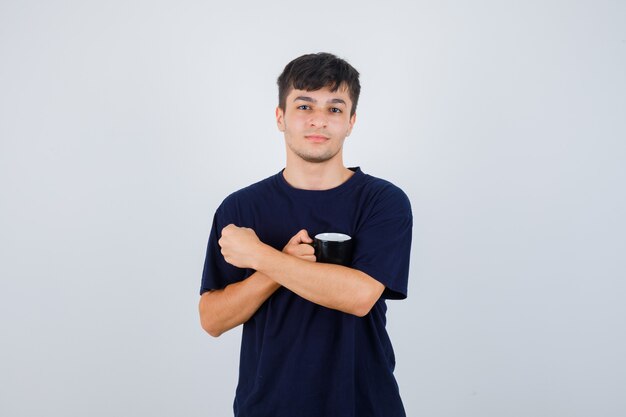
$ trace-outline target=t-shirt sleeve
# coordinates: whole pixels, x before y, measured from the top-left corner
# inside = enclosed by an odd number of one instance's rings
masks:
[[[409,263],[412,235],[412,214],[409,200],[403,190],[389,184],[371,200],[366,215],[355,236],[355,242],[352,267],[366,273],[386,286],[382,297],[389,299],[403,299],[407,297]]]
[[[210,290],[222,289],[228,285],[242,280],[246,278],[247,270],[235,267],[226,262],[223,256],[218,242],[221,236],[221,232],[224,227],[231,223],[238,224],[235,213],[236,211],[226,199],[215,213],[208,241],[206,254],[201,283],[200,294]]]

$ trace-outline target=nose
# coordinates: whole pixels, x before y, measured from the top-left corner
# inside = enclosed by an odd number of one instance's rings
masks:
[[[314,111],[311,115],[309,122],[310,122],[311,127],[326,127],[327,123],[327,119],[326,114],[322,111]]]

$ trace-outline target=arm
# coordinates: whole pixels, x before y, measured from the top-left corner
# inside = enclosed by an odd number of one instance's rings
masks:
[[[252,229],[240,228],[229,224],[223,230],[219,243],[226,261],[240,268],[252,268],[311,302],[330,308],[359,316],[365,316],[383,293],[385,286],[368,275],[358,270],[337,265],[308,262],[305,260],[282,253],[261,242]],[[309,243],[311,239],[303,229],[290,241],[301,245]]]
[[[223,333],[249,320],[260,307],[281,285],[264,274],[257,271],[244,280],[227,286],[223,289],[210,291],[203,293],[199,303],[199,311],[201,324],[204,330],[212,336],[217,337]],[[285,256],[301,259],[304,263],[310,263],[315,261],[313,249],[310,245],[302,243],[298,238],[294,237],[287,244],[283,250]]]
[[[218,337],[223,333],[247,321],[258,309],[280,286],[275,282],[259,272],[256,272],[245,280],[229,285],[223,289],[210,291],[203,293],[199,303],[199,311],[202,328],[213,337]]]

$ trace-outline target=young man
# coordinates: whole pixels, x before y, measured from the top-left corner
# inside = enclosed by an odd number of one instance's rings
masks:
[[[390,183],[363,173],[359,168],[345,168],[342,156],[344,141],[354,126],[360,87],[357,71],[345,61],[326,53],[303,55],[288,64],[278,79],[279,105],[276,110],[276,122],[286,142],[286,166],[281,172],[232,194],[223,201],[215,215],[209,240],[201,287],[200,314],[202,327],[214,337],[243,323],[239,378],[234,404],[234,415],[242,417],[399,417],[405,414],[394,375],[395,357],[386,329],[386,299],[406,299],[412,223],[410,203],[402,191]],[[311,237],[324,232],[336,232],[350,235],[354,241],[351,267],[316,262]]]

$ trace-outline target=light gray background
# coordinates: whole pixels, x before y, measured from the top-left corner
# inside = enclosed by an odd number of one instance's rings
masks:
[[[412,200],[415,222],[409,300],[389,303],[389,330],[397,352],[397,376],[409,416],[447,417],[626,416],[625,198],[626,126],[626,3],[622,1],[390,1],[386,2],[34,1],[1,0],[0,5],[0,335],[0,416],[229,416],[236,379],[240,331],[236,329],[216,340],[203,333],[197,319],[198,292],[206,242],[214,209],[228,193],[277,172],[284,166],[283,140],[275,126],[276,78],[288,60],[307,52],[331,51],[347,59],[362,73],[363,88],[356,127],[345,148],[346,162],[399,184]]]

